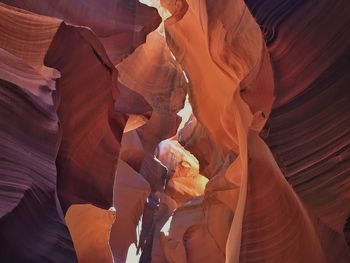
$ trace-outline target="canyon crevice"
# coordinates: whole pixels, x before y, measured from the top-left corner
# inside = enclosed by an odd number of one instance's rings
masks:
[[[323,0],[141,0],[74,0],[1,0],[0,8],[0,262],[7,262],[160,263],[229,263],[266,262],[271,263],[350,262],[350,133],[350,92],[347,86],[350,80],[350,3],[345,0],[334,2]]]

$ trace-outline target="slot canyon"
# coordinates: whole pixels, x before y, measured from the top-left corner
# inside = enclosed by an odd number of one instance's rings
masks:
[[[350,263],[350,86],[350,37],[350,0],[29,0],[0,0],[0,263],[315,263]]]

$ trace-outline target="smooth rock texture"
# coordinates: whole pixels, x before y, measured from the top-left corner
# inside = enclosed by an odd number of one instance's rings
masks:
[[[271,115],[266,127],[266,139],[279,165],[290,183],[311,212],[336,232],[342,234],[344,225],[350,212],[349,202],[350,178],[348,170],[349,148],[349,93],[346,84],[349,80],[349,71],[350,44],[349,17],[350,5],[348,1],[339,1],[334,5],[328,1],[317,1],[317,9],[313,7],[316,1],[275,1],[275,5],[284,2],[276,11],[272,12],[273,5],[268,1],[246,1],[269,40],[268,48],[274,68],[276,88],[276,101]],[[268,32],[274,33],[272,38]],[[288,28],[293,28],[292,33]],[[301,41],[300,35],[304,36]]]
[[[350,6],[349,1],[253,0],[61,0],[3,0],[0,7],[0,262],[85,262],[196,263],[200,262],[231,263],[262,262],[271,263],[350,262],[350,235],[349,116]]]
[[[58,1],[54,0],[33,0],[29,1],[25,0],[4,0],[1,2],[26,10],[43,15],[61,19],[71,24],[88,27],[95,33],[106,50],[109,57],[114,64],[117,64],[145,41],[147,34],[156,29],[160,22],[160,18],[156,10],[140,3],[136,0],[105,0],[101,1],[91,0],[86,1],[82,0],[75,1],[63,0]]]
[[[121,138],[126,121],[126,117],[114,112],[114,99],[117,95],[115,84],[116,78],[115,68],[108,58],[102,46],[97,40],[91,31],[84,28],[62,25],[58,31],[45,58],[45,64],[58,69],[61,73],[61,77],[57,82],[57,111],[62,128],[62,140],[56,163],[59,175],[58,186],[59,196],[65,210],[73,203],[90,203],[105,209],[112,207],[114,178],[119,151]],[[66,47],[60,43],[69,43],[70,49]]]
[[[36,218],[28,218],[26,222],[46,220],[49,223],[38,223],[44,227],[52,221],[57,222],[55,227],[47,226],[46,231],[54,231],[51,238],[47,236],[48,240],[39,238],[36,242],[29,242],[34,235],[30,235],[22,240],[32,244],[33,251],[18,253],[18,260],[29,262],[43,262],[50,252],[46,249],[59,242],[62,249],[57,249],[55,253],[51,253],[54,261],[62,262],[63,258],[69,261],[76,261],[76,256],[69,235],[65,226],[61,206],[66,211],[72,203],[92,203],[98,206],[108,208],[112,205],[114,177],[119,150],[119,143],[127,117],[122,116],[114,111],[114,99],[118,94],[115,86],[116,76],[116,71],[103,48],[93,33],[87,28],[67,25],[60,20],[38,15],[8,6],[2,5],[1,9],[3,30],[1,36],[1,47],[25,60],[28,65],[22,66],[20,62],[14,62],[14,70],[9,70],[8,66],[2,71],[4,75],[3,79],[13,81],[18,85],[31,89],[34,94],[43,101],[35,101],[33,108],[37,107],[46,109],[45,104],[50,104],[48,116],[56,122],[56,140],[52,142],[51,167],[52,172],[48,175],[44,174],[44,178],[50,181],[40,183],[39,190],[32,192],[37,198],[22,196],[26,210],[32,210]],[[28,173],[29,178],[42,181],[39,176],[43,173],[38,165],[31,169],[39,175]],[[27,125],[29,129],[35,131],[37,125],[42,125],[46,123],[34,118],[36,122]],[[51,197],[40,197],[40,188],[50,190]],[[41,202],[43,207],[48,205],[46,199],[53,203],[45,210],[34,212],[40,208],[36,203]],[[80,261],[89,256],[84,253],[90,249],[79,250],[78,257]],[[22,248],[14,248],[6,254],[5,260]],[[95,255],[97,259],[107,252],[97,249]],[[53,87],[53,79],[61,78],[57,85],[57,92]],[[56,68],[62,72],[51,70],[44,66],[44,59],[46,64]],[[76,224],[70,224],[70,231],[76,233]],[[48,134],[39,139],[45,144],[45,137],[49,141]],[[75,246],[79,248],[81,239],[77,238]],[[61,205],[57,201],[56,188],[57,187]],[[55,160],[57,165],[58,175],[56,186],[56,171]],[[16,125],[26,125],[20,119]],[[25,162],[32,163],[30,159],[23,157]],[[4,233],[4,242],[10,238]],[[105,81],[101,81],[98,77],[104,76]],[[56,110],[61,124],[60,130]],[[96,165],[94,160],[103,165]],[[109,249],[107,241],[105,249]],[[4,125],[4,131],[9,131]],[[81,139],[88,139],[83,143]],[[25,26],[31,26],[30,30]],[[102,154],[103,158],[97,158]],[[45,242],[47,246],[40,243]],[[71,49],[66,49],[70,45]]]
[[[172,263],[177,262],[224,262],[225,258],[225,245],[232,218],[232,212],[222,204],[217,202],[204,202],[202,198],[195,198],[180,208],[178,208],[170,218],[161,231],[161,240],[167,261]],[[214,216],[220,213],[220,217]]]
[[[65,217],[66,222],[72,236],[72,237],[79,262],[84,262],[88,263],[99,262],[113,263],[114,261],[109,244],[110,234],[112,225],[115,220],[115,212],[114,208],[107,210],[95,207],[91,205],[83,204],[85,205],[72,205],[68,210]]]
[[[114,256],[115,262],[125,262],[129,246],[133,243],[137,242],[136,228],[143,212],[145,202],[151,190],[149,184],[144,177],[131,168],[127,163],[120,159],[118,163],[117,176],[115,186],[115,203],[117,219],[112,228],[111,237],[110,241],[112,250]]]
[[[296,232],[291,229],[286,230],[282,225],[275,224],[276,231],[285,230],[284,234],[293,233],[294,238],[288,246],[280,239],[268,240],[268,232],[260,231],[259,225],[265,211],[255,209],[250,213],[250,203],[253,196],[249,189],[256,183],[249,178],[258,176],[255,171],[263,170],[269,171],[268,166],[274,163],[272,158],[263,165],[258,163],[251,167],[250,162],[258,161],[262,156],[262,152],[252,155],[254,147],[259,147],[260,142],[253,140],[257,145],[249,146],[249,134],[254,133],[261,130],[270,112],[273,100],[273,91],[274,81],[267,51],[262,42],[262,38],[253,19],[242,1],[231,1],[225,4],[221,1],[188,1],[179,8],[169,11],[176,14],[165,22],[165,27],[169,36],[169,44],[172,48],[173,52],[183,66],[191,82],[190,99],[196,116],[200,122],[206,126],[216,142],[220,144],[226,151],[231,149],[238,156],[226,173],[228,178],[240,187],[240,193],[226,249],[227,255],[226,262],[251,262],[255,261],[280,262],[284,259],[298,262],[325,261],[326,257],[315,230],[304,208],[295,194],[289,194],[288,210],[294,210],[295,215],[299,214],[300,225],[307,226],[303,232]],[[269,200],[276,200],[274,214],[270,212],[267,216],[269,222],[277,218],[286,222],[287,215],[276,207],[283,205],[282,200],[274,189],[264,187],[262,181],[257,181],[256,189],[259,189]],[[279,191],[289,192],[287,183],[278,183],[284,180],[276,165],[270,176],[271,183],[280,184]],[[300,241],[305,242],[300,251],[296,253],[300,246]],[[190,43],[187,38],[196,34],[196,39],[192,38]],[[212,87],[219,84],[219,88],[214,91]],[[196,40],[207,44],[201,46]],[[254,251],[254,245],[261,249]],[[204,72],[213,72],[205,76]],[[257,205],[258,201],[251,202]],[[237,33],[231,38],[233,32]],[[274,249],[270,250],[273,243]],[[245,225],[249,226],[246,231]]]
[[[0,120],[1,124],[0,139],[0,197],[0,242],[2,248],[0,254],[1,260],[5,262],[60,262],[64,261],[77,262],[77,258],[70,235],[64,221],[64,217],[58,200],[56,187],[57,177],[55,162],[60,142],[60,135],[59,120],[55,110],[53,95],[56,89],[54,80],[60,76],[59,71],[43,66],[43,58],[52,38],[60,23],[57,19],[34,16],[26,12],[0,5],[0,16],[2,32],[0,36],[0,95]],[[21,25],[31,25],[33,29],[28,31]],[[27,35],[27,42],[18,41]]]
[[[0,128],[0,217],[0,244],[2,248],[0,252],[1,262],[60,262],[64,261],[77,262],[76,256],[71,238],[64,221],[64,217],[57,196],[56,185],[57,177],[55,163],[60,139],[59,132],[58,118],[55,112],[51,93],[55,90],[55,82],[51,79],[58,75],[57,71],[47,68],[47,74],[44,78],[40,73],[21,59],[9,53],[3,49],[0,49]]]

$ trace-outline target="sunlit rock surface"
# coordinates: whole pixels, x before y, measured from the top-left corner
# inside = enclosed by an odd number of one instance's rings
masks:
[[[349,117],[350,5],[348,1],[254,0],[93,0],[82,1],[52,0],[46,1],[3,0],[0,9],[0,262],[99,262],[184,263],[211,262],[216,263],[265,262],[272,263],[295,262],[350,262],[350,228]]]
[[[226,249],[226,262],[250,262],[254,261],[279,262],[287,260],[297,262],[305,262],[312,261],[323,262],[327,260],[327,250],[322,246],[318,235],[303,205],[287,184],[269,152],[263,142],[257,137],[269,114],[272,105],[274,81],[267,51],[262,42],[262,38],[257,26],[242,1],[182,1],[182,5],[171,6],[171,1],[165,1],[169,6],[169,10],[175,14],[164,23],[169,37],[168,43],[186,71],[191,83],[190,99],[196,116],[200,122],[206,126],[216,142],[226,150],[230,149],[238,156],[228,170],[227,176],[240,187],[240,193]],[[294,214],[300,223],[296,223],[298,231],[284,225],[291,216],[285,213],[279,206]],[[269,201],[263,209],[263,198]],[[292,234],[294,239],[288,238],[288,233]],[[188,40],[192,35],[196,35],[195,39]],[[349,255],[341,255],[344,260]],[[200,46],[199,42],[208,43]],[[207,75],[203,72],[213,72]],[[286,134],[284,138],[291,139]],[[284,203],[285,198],[289,203]],[[255,194],[259,197],[254,199]]]
[[[87,204],[82,205],[71,205],[67,212],[65,219],[73,240],[75,249],[78,257],[78,261],[87,263],[100,262],[113,263],[114,261],[111,250],[109,246],[109,243],[111,228],[115,220],[115,209],[113,208],[106,210]]]

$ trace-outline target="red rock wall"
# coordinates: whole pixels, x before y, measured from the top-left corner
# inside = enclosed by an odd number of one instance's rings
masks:
[[[14,0],[0,5],[0,262],[127,262],[129,245],[136,244],[142,263],[253,262],[348,262],[350,258],[349,242],[350,188],[348,167],[349,147],[349,94],[347,87],[349,81],[350,7],[347,1],[194,0],[180,0],[143,1],[156,7],[149,7],[135,0],[71,1],[32,1]],[[184,107],[187,94],[192,109]],[[182,120],[182,116],[190,116],[188,121]],[[142,218],[142,228],[137,229]]]

